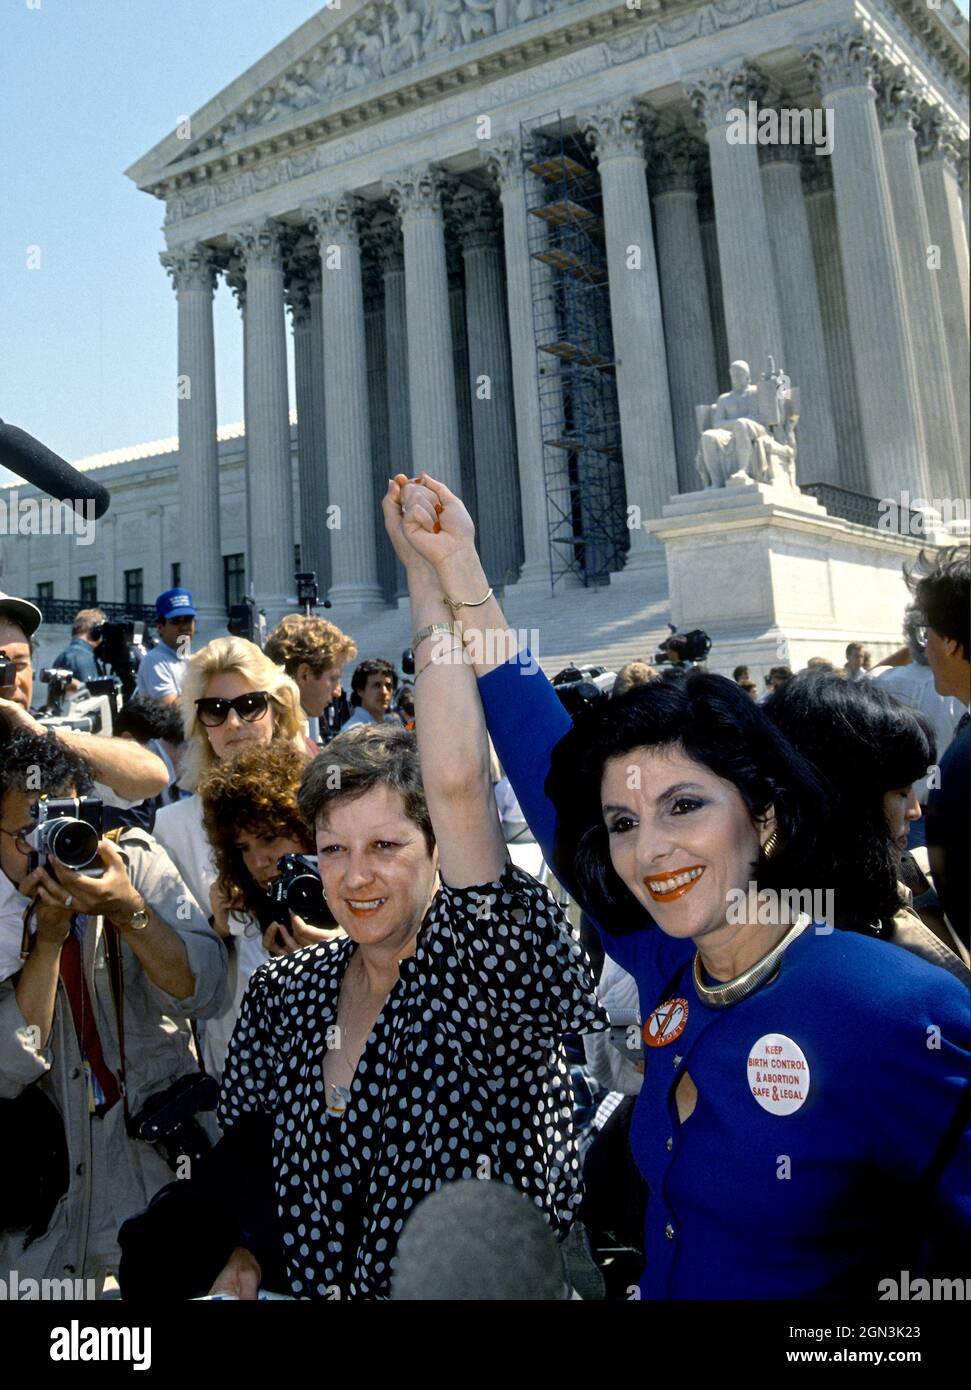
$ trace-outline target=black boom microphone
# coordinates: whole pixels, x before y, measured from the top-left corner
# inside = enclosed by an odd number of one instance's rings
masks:
[[[110,494],[103,486],[88,479],[48,448],[21,429],[0,420],[0,463],[56,500],[86,503],[90,501],[94,506],[94,516],[97,520],[107,511],[110,504]]]

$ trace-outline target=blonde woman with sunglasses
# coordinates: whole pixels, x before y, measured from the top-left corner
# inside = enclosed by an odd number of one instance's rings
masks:
[[[307,728],[296,683],[264,655],[257,645],[238,637],[224,637],[214,640],[190,658],[179,701],[186,737],[180,785],[194,794],[159,810],[153,832],[175,863],[189,890],[217,930],[226,917],[211,896],[217,873],[213,852],[203,824],[203,801],[197,790],[212,767],[235,758],[244,749],[258,745],[287,744],[306,753]],[[210,1021],[205,1030],[204,1053],[207,1070],[219,1075],[235,1012],[232,1006],[222,1018]],[[247,924],[233,913],[228,920],[226,943],[230,950],[230,974],[234,998],[236,954],[232,948]]]

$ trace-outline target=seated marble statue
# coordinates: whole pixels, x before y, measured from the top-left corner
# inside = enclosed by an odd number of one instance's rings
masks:
[[[768,357],[769,369],[758,384],[752,383],[750,370],[746,361],[738,360],[730,364],[731,390],[719,396],[714,405],[697,407],[700,438],[696,464],[705,489],[757,482],[796,488],[795,462],[796,452],[795,428],[798,418],[798,394],[781,371],[776,373],[773,359]]]

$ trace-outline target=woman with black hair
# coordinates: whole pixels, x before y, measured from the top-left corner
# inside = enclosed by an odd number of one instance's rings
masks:
[[[834,672],[804,671],[777,689],[763,705],[764,712],[825,778],[829,788],[829,812],[824,826],[825,852],[819,856],[825,886],[832,888],[836,927],[879,936],[912,950],[951,971],[967,985],[971,979],[948,934],[939,939],[909,907],[910,893],[903,881],[909,825],[922,816],[914,785],[926,776],[938,757],[929,721],[872,681],[849,682]]]
[[[641,1296],[656,1298],[875,1298],[886,1270],[919,1269],[929,1247],[945,1273],[967,1248],[971,1203],[958,1150],[968,1093],[968,996],[955,979],[913,955],[787,911],[816,877],[816,834],[829,810],[815,772],[744,692],[723,678],[702,673],[638,688],[571,721],[535,661],[519,651],[476,556],[472,523],[459,498],[425,474],[402,494],[410,542],[433,566],[477,676],[490,733],[529,823],[549,862],[600,927],[607,952],[637,979],[643,1022],[645,1077],[632,1119],[631,1150],[649,1189]]]

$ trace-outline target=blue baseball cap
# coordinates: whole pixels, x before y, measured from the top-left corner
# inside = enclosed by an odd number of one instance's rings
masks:
[[[155,603],[156,614],[157,620],[165,620],[178,617],[195,617],[196,615],[191,592],[183,588],[171,588],[158,596]]]

